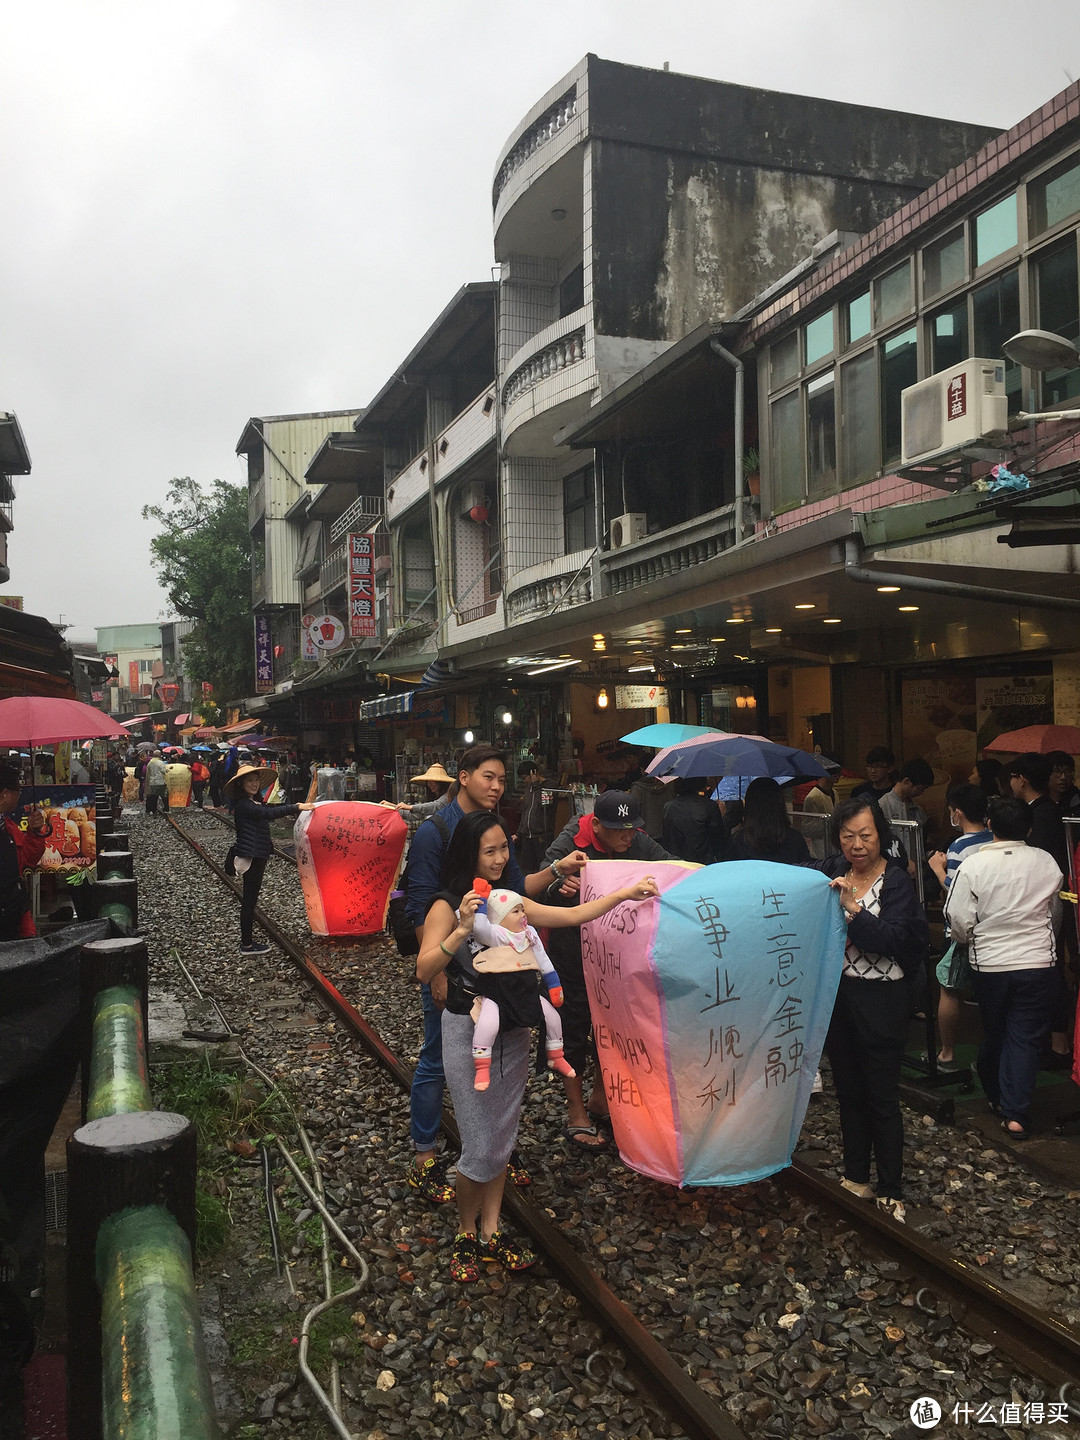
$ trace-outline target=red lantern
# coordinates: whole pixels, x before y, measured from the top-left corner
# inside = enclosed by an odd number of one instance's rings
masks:
[[[469,512],[470,519],[479,524],[487,521],[489,517],[489,512],[486,506],[481,503],[472,507]]]

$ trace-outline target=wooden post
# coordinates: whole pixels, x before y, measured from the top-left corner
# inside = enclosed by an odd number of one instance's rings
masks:
[[[123,878],[134,879],[134,858],[130,850],[117,850],[110,848],[97,854],[97,879]],[[114,837],[110,835],[108,839],[110,843]]]
[[[139,994],[144,1037],[148,1028],[148,955],[146,941],[137,937],[117,937],[89,942],[80,952],[80,1052],[82,1083],[82,1115],[86,1117],[91,1073],[92,1027],[96,996],[102,989],[118,986],[133,986]]]
[[[102,1440],[102,1344],[100,1295],[96,1278],[95,1255],[100,1227],[109,1216],[132,1206],[162,1206],[174,1216],[194,1253],[196,1229],[195,1207],[196,1137],[194,1125],[183,1116],[155,1111],[105,1117],[82,1126],[67,1142],[69,1204],[67,1241],[68,1333],[72,1340],[67,1359],[69,1440]]]
[[[133,929],[138,927],[137,882],[133,879],[104,879],[91,883],[92,904],[95,918],[110,918],[123,928]]]
[[[92,1029],[90,1076],[85,1111],[86,1118],[91,1121],[111,1115],[151,1110],[153,1106],[148,1075],[146,1037],[138,990],[132,984],[101,989],[94,998]]]
[[[109,851],[130,851],[130,835],[126,832],[114,828],[109,834],[103,848]]]

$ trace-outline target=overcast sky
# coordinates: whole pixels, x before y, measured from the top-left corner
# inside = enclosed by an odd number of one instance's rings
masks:
[[[495,159],[515,123],[584,54],[753,85],[1008,127],[1080,75],[1080,7],[1075,0],[1046,0],[1030,13],[1002,0],[817,0],[549,0],[531,5],[483,0],[211,0],[0,0],[0,408],[19,415],[34,471],[18,483],[7,592],[25,595],[27,609],[70,624],[77,639],[104,625],[155,621],[166,605],[150,567],[143,504],[161,502],[171,477],[243,479],[234,448],[248,416],[364,406],[463,282],[491,276],[490,192]]]

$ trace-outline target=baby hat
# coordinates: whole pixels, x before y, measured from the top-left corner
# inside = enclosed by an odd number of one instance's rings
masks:
[[[514,891],[497,888],[492,890],[487,902],[487,915],[490,922],[494,925],[501,925],[504,918],[514,907],[521,903],[522,897]]]

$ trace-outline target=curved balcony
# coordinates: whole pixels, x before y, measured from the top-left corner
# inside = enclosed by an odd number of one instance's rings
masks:
[[[734,504],[728,504],[703,516],[649,537],[635,545],[604,553],[601,558],[605,594],[618,594],[670,577],[714,558],[735,543]]]
[[[587,550],[558,558],[520,572],[507,584],[504,600],[505,617],[508,625],[539,618],[554,610],[588,603],[592,598],[591,570],[588,565],[592,552]]]
[[[505,442],[521,427],[533,422],[538,435],[528,437],[529,453],[554,454],[553,432],[574,417],[555,415],[570,401],[579,400],[582,411],[587,407],[587,398],[595,384],[595,369],[587,336],[586,311],[582,309],[568,315],[538,334],[512,358],[500,392],[503,415],[502,432]]]

